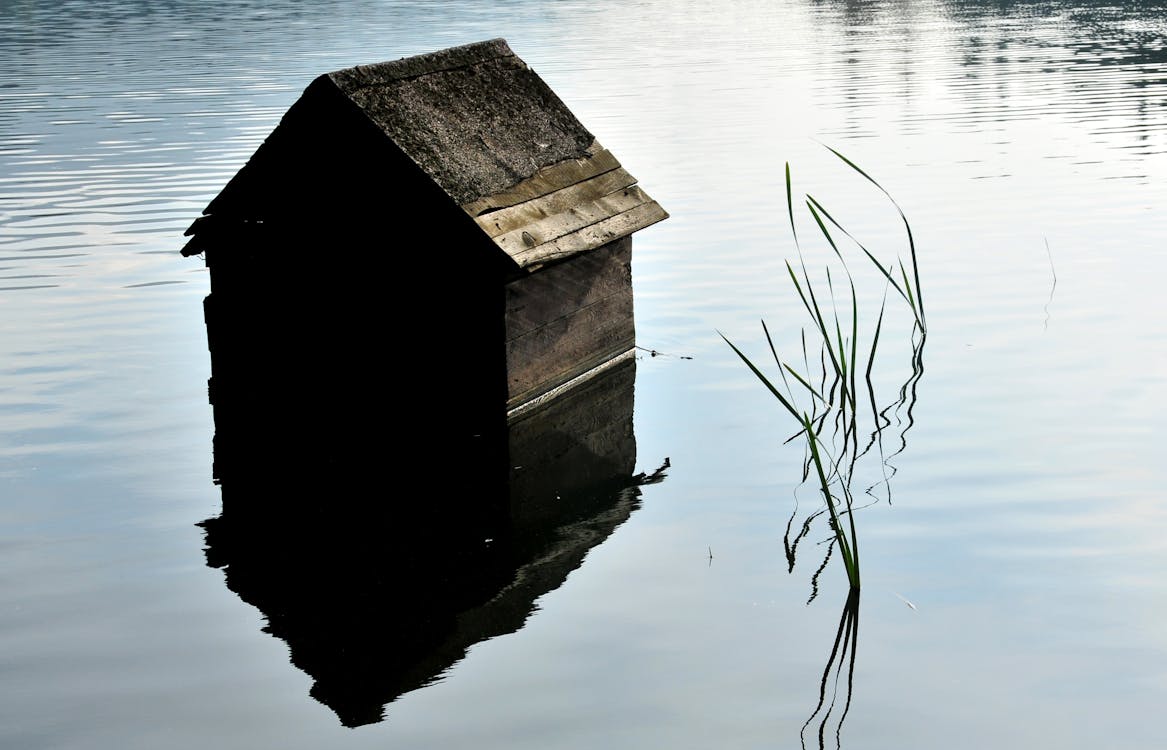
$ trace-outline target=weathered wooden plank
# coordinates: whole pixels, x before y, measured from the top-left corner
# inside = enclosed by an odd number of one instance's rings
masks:
[[[627,212],[652,200],[635,185],[595,200],[580,203],[565,211],[527,225],[495,238],[495,243],[511,257],[610,218]]]
[[[627,237],[572,259],[569,263],[557,264],[511,282],[505,288],[505,302],[506,340],[516,338],[608,296],[628,290],[631,284],[631,239]]]
[[[598,199],[635,184],[637,180],[622,167],[596,176],[584,181],[517,205],[491,212],[476,218],[476,222],[490,237],[495,238],[587,202]]]
[[[633,318],[630,262],[632,241],[626,237],[594,251],[508,284],[506,291],[506,352],[508,375],[508,409],[547,391],[632,347],[635,335]]]
[[[530,177],[505,190],[462,205],[463,211],[476,218],[490,211],[505,208],[531,200],[606,172],[619,168],[620,164],[612,154],[596,142],[588,149],[591,155],[583,159],[570,159],[544,167]]]
[[[622,213],[587,226],[549,242],[533,246],[511,254],[512,259],[522,267],[530,269],[546,263],[570,257],[605,244],[667,218],[668,214],[654,201],[649,201]]]
[[[508,409],[513,408],[635,346],[632,293],[630,288],[624,293],[612,295],[528,333],[507,343]]]

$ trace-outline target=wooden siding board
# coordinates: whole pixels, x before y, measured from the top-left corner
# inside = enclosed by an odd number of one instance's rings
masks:
[[[508,409],[527,401],[626,351],[636,345],[632,317],[633,307],[631,293],[611,296],[507,343]]]
[[[508,285],[506,304],[507,330],[506,353],[508,385],[508,409],[521,404],[632,348],[635,341],[630,265],[631,240],[624,239],[568,262],[554,266]]]
[[[606,297],[627,291],[631,286],[630,255],[630,240],[626,239],[574,259],[570,263],[550,267],[507,285],[505,309],[508,340],[521,336],[548,323],[552,320],[594,303]]]

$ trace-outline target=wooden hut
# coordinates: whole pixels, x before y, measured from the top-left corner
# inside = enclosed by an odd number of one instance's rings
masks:
[[[324,74],[313,81],[262,145],[191,226],[183,255],[204,255],[212,280],[205,308],[212,361],[212,401],[246,402],[288,381],[335,392],[346,410],[362,409],[362,394],[393,390],[385,400],[420,416],[426,404],[453,403],[447,414],[491,414],[496,407],[517,410],[586,378],[632,352],[634,343],[629,235],[668,216],[503,40],[497,39],[429,54]]]

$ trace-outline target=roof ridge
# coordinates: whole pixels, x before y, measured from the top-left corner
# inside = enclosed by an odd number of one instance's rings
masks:
[[[358,65],[326,74],[343,92],[350,93],[392,82],[406,81],[436,73],[464,68],[505,57],[517,57],[503,37],[488,40],[395,60],[363,65]]]

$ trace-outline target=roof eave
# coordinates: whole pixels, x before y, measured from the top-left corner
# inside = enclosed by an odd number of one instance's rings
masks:
[[[462,205],[462,209],[473,218],[482,231],[520,267],[529,270],[548,263],[564,260],[626,236],[667,218],[668,214],[636,184],[636,179],[624,169],[610,152],[594,141],[582,158],[564,160],[538,170],[535,174],[507,189]]]

